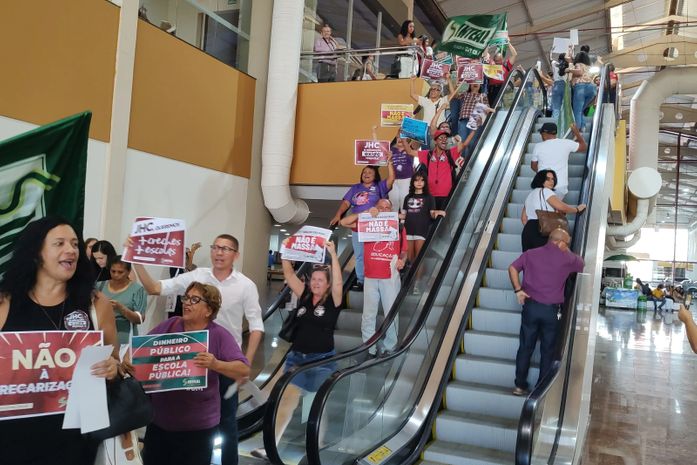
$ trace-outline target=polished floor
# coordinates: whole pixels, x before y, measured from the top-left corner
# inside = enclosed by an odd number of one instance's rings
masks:
[[[655,320],[652,311],[647,312],[644,322],[632,311],[601,308],[598,323],[591,406],[590,426],[583,456],[583,465],[634,465],[697,464],[697,451],[695,447],[697,436],[697,355],[693,353],[685,335],[684,326],[677,318],[677,313]]]

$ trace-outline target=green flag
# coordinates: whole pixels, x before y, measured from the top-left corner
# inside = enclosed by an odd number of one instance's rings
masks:
[[[574,120],[571,95],[571,87],[569,83],[565,82],[565,86],[562,103],[557,122],[559,136],[564,138]]]
[[[87,147],[91,112],[84,112],[35,129],[7,140],[0,142],[0,274],[4,273],[15,239],[30,221],[49,215],[58,215],[73,224],[77,231],[81,233],[83,222]]]
[[[464,57],[477,58],[481,56],[484,50],[490,43],[502,25],[505,27],[506,21],[506,14],[499,14],[497,15],[476,15],[472,16],[468,15],[455,17],[451,18],[442,35],[442,42],[437,46],[438,51],[447,51]]]

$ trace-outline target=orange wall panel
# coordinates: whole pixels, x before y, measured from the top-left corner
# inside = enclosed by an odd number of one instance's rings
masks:
[[[93,112],[89,137],[104,141],[109,141],[119,9],[106,1],[86,0],[54,1],[0,1],[0,55],[4,69],[0,76],[0,115],[40,125],[52,122],[66,116],[88,110]]]
[[[129,139],[129,147],[184,162],[248,178],[251,173],[251,153],[255,90],[255,79],[220,62],[186,43],[143,21],[139,21],[138,28]]]
[[[410,96],[410,80],[380,80],[311,84],[299,85],[294,147],[294,153],[290,183],[298,185],[348,185],[359,182],[361,167],[354,166],[354,139],[371,139],[371,129],[374,124],[378,126],[377,134],[380,139],[391,140],[396,134],[397,128],[380,128],[380,103],[415,103]],[[382,168],[383,178],[387,172]]]

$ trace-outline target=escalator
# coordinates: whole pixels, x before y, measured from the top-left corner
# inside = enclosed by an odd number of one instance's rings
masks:
[[[590,274],[580,274],[575,283],[569,283],[558,354],[552,369],[527,399],[513,396],[514,362],[520,325],[520,309],[508,281],[507,268],[520,252],[520,212],[530,184],[530,146],[539,136],[531,133],[545,120],[540,118],[540,107],[524,93],[538,77],[529,72],[513,110],[515,128],[493,179],[494,192],[480,192],[466,225],[455,237],[451,265],[438,275],[420,322],[424,323],[390,356],[335,373],[319,390],[312,404],[306,440],[308,463],[339,464],[358,463],[369,465],[422,462],[429,464],[505,464],[554,463],[562,435],[565,408],[570,398],[571,350],[579,311],[590,312],[592,297],[581,301],[578,281],[592,282],[598,266],[591,266]],[[580,200],[590,207],[575,223],[572,249],[584,256],[587,238],[600,242],[599,231],[589,227],[591,217],[595,224],[607,209],[603,189],[607,159],[597,154],[614,133],[614,113],[600,104],[593,125],[589,154],[572,154],[570,161],[570,192],[565,199],[569,204]],[[369,397],[358,397],[365,405],[355,402],[361,384],[378,390]],[[606,70],[601,81],[602,90],[609,86]],[[532,384],[537,380],[537,371],[533,369],[528,377]],[[593,203],[593,192],[598,192],[599,201]],[[599,103],[607,98],[601,90]],[[597,248],[588,250],[597,255]]]
[[[383,382],[386,377],[399,378],[399,373],[409,373],[419,366],[417,356],[430,350],[428,341],[420,341],[410,358],[400,354],[389,354],[366,360],[368,348],[381,342],[385,326],[397,321],[399,341],[414,340],[414,333],[423,334],[440,331],[443,323],[436,317],[425,323],[429,331],[424,332],[424,309],[431,309],[434,303],[442,309],[444,304],[437,295],[436,290],[455,287],[443,283],[443,277],[450,268],[449,264],[464,261],[469,249],[456,247],[457,241],[475,237],[484,226],[477,220],[490,208],[477,200],[482,197],[495,198],[502,181],[504,163],[511,149],[510,144],[520,148],[517,135],[525,121],[532,125],[532,118],[545,104],[544,95],[533,84],[531,71],[527,76],[513,72],[508,81],[518,85],[507,85],[498,103],[499,107],[486,128],[467,169],[469,175],[459,183],[448,205],[446,217],[440,222],[424,248],[424,252],[406,281],[390,314],[380,331],[364,345],[347,353],[340,354],[327,360],[305,365],[284,375],[277,382],[269,399],[264,422],[264,447],[272,463],[301,463],[306,460],[313,461],[310,438],[315,430],[321,431],[325,442],[341,443],[341,440],[330,440],[329,436],[341,436],[360,428],[367,445],[384,438],[382,432],[399,425],[386,425],[376,412],[380,407],[381,400],[393,392],[419,392],[412,389],[423,384],[416,380],[400,380],[401,384]],[[330,410],[329,417],[336,420],[326,428],[320,425],[314,393],[305,393],[284,434],[276,441],[275,423],[279,405],[283,403],[285,390],[293,378],[318,366],[329,363],[337,370],[353,370],[358,364],[375,373],[353,377],[342,388],[335,391],[338,395],[321,404]],[[359,446],[352,444],[346,446],[339,444],[336,452],[350,462],[359,454]],[[363,428],[368,423],[374,425],[383,424],[375,431]],[[414,404],[406,400],[402,405],[406,408]],[[321,389],[317,394],[317,398],[324,395]]]

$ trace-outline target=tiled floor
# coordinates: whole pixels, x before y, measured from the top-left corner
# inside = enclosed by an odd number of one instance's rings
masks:
[[[652,311],[647,312],[645,321],[640,321],[635,312],[601,308],[598,325],[591,408],[590,426],[583,457],[583,465],[634,465],[697,464],[695,444],[697,437],[697,355],[693,353],[685,336],[684,326],[677,318],[677,311],[673,322],[670,318],[654,320]]]

